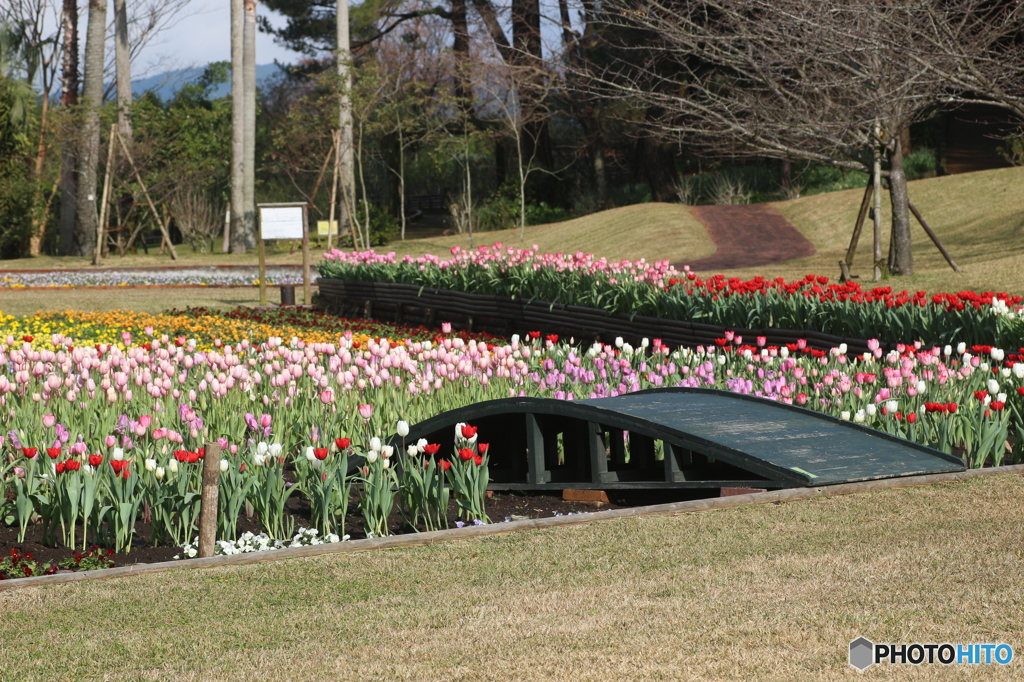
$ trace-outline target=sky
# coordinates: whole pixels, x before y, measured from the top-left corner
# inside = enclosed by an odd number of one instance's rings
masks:
[[[133,77],[142,77],[170,70],[206,65],[211,62],[230,60],[230,3],[225,0],[210,2],[202,0],[193,0],[179,15],[177,23],[153,39],[139,55],[133,65]],[[300,55],[275,44],[272,36],[256,31],[256,64],[269,64],[277,60],[287,64],[293,61]],[[256,9],[260,15],[268,16],[273,24],[282,25],[285,21],[259,4]],[[87,12],[81,12],[80,35],[85,36]],[[108,7],[108,18],[113,19],[113,3]]]

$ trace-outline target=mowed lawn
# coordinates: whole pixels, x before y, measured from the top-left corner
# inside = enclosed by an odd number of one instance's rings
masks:
[[[3,679],[350,680],[770,680],[1019,678],[1024,652],[1024,569],[1023,478],[1008,476],[950,484],[685,515],[626,520],[418,548],[277,562],[260,566],[187,571],[0,593],[4,630],[0,643],[0,675]],[[879,666],[862,677],[846,663],[848,642],[861,634],[876,642],[1007,642],[1019,656],[1009,667]]]

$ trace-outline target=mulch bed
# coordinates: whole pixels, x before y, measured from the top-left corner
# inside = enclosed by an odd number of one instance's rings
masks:
[[[563,500],[561,491],[545,492],[507,492],[496,492],[486,503],[487,512],[493,522],[503,522],[507,517],[528,518],[545,518],[563,514],[591,512],[598,510],[593,504]],[[9,555],[13,548],[32,555],[41,565],[73,556],[76,552],[63,546],[52,547],[41,544],[42,525],[30,525],[24,542],[18,543],[18,527],[0,524],[0,557]],[[135,542],[130,554],[115,554],[113,558],[116,566],[162,562],[170,560],[181,551],[179,547],[151,547],[152,525],[141,521],[136,526]],[[600,507],[600,511],[692,499],[707,495],[692,491],[608,491],[610,502]],[[294,521],[294,529],[310,526],[309,508],[304,500],[291,498],[285,509]],[[346,523],[346,531],[354,540],[366,537],[357,510],[358,501],[353,494]],[[393,534],[410,533],[397,507],[389,519],[389,528]],[[262,531],[257,519],[248,519],[243,514],[238,523],[239,534],[249,531],[257,534]],[[448,522],[453,529],[457,520],[456,508],[453,502],[449,507]]]

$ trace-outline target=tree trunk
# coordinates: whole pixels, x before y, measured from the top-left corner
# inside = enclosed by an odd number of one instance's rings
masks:
[[[118,109],[118,131],[127,143],[132,139],[132,129],[129,115],[132,102],[130,52],[126,6],[126,0],[114,0],[115,22],[115,46],[116,86]]]
[[[78,101],[78,17],[77,0],[63,0],[62,17],[63,44],[62,49],[62,86],[61,105],[66,108],[74,107]],[[63,141],[62,150],[62,165],[60,185],[61,191],[61,219],[59,252],[63,255],[71,255],[74,244],[75,217],[77,177],[75,173],[76,157],[74,149],[77,142],[70,136]]]
[[[339,226],[347,222],[354,231],[355,213],[357,207],[354,154],[354,140],[352,119],[351,94],[352,81],[350,67],[351,58],[348,0],[338,0],[336,15],[336,38],[337,50],[336,61],[341,90],[339,101],[339,180],[343,199],[340,203]]]
[[[256,49],[255,44],[257,0],[245,0],[244,27],[244,63],[243,74],[245,93],[243,106],[244,120],[244,165],[243,200],[244,209],[243,220],[243,232],[248,249],[256,247],[257,224],[255,193],[255,145],[256,123]]]
[[[540,0],[512,0],[512,44],[514,48],[514,65],[527,69],[526,77],[520,79],[519,92],[520,106],[528,111],[537,99],[542,97],[543,88],[534,83],[543,77],[543,60],[540,20]],[[528,166],[536,163],[545,168],[551,168],[553,164],[553,157],[547,117],[525,114],[521,145],[523,163]]]
[[[890,272],[895,275],[911,275],[913,271],[909,201],[906,178],[903,168],[903,150],[901,140],[897,135],[890,153],[890,195],[892,207],[892,242],[894,246],[889,265]]]
[[[671,202],[675,200],[676,196],[675,156],[670,146],[661,140],[649,135],[640,139],[640,161],[644,176],[650,188],[652,200],[658,202]]]
[[[99,115],[103,99],[103,78],[107,0],[89,0],[89,8],[85,62],[83,97],[85,104],[80,158],[79,183],[76,206],[77,222],[73,252],[77,255],[91,255],[96,245],[96,228],[98,220],[96,195],[101,135]]]
[[[245,254],[247,241],[244,231],[244,156],[245,144],[244,115],[245,85],[243,76],[244,66],[244,0],[231,0],[231,54],[232,66],[231,87],[232,109],[231,114],[232,128],[230,182],[230,200],[231,220],[229,237],[231,254]]]

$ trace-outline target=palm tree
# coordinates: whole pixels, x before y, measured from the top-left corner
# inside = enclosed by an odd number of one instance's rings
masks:
[[[103,77],[107,0],[89,0],[88,23],[86,42],[83,96],[85,108],[84,114],[76,207],[77,220],[74,251],[79,255],[91,255],[94,248],[102,246],[96,244],[96,228],[98,221],[96,194],[100,149],[100,124],[99,117],[104,91]]]

